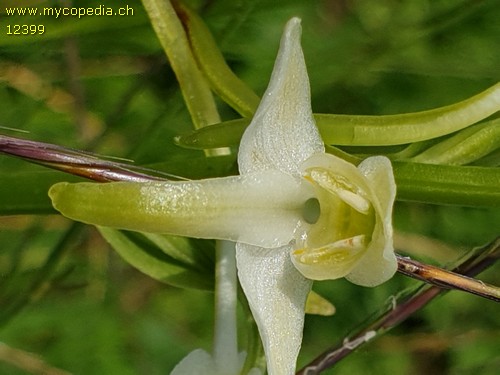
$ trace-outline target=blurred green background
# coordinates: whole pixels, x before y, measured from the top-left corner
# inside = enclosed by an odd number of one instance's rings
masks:
[[[55,367],[76,374],[167,374],[184,355],[199,346],[210,351],[213,313],[211,293],[178,289],[155,281],[130,267],[113,252],[93,227],[76,226],[68,239],[63,238],[72,223],[46,211],[45,179],[64,180],[65,175],[53,172],[48,178],[44,168],[11,158],[0,156],[0,272],[0,342],[29,353]],[[460,101],[500,81],[500,4],[499,0],[453,1],[446,0],[314,1],[285,0],[265,1],[214,0],[210,1],[185,1],[196,8],[211,30],[232,69],[259,94],[263,94],[269,78],[283,26],[292,15],[303,18],[303,46],[311,82],[313,110],[318,113],[387,114],[424,110]],[[138,165],[158,165],[165,172],[192,178],[236,173],[233,156],[207,166],[203,152],[175,147],[172,137],[193,129],[178,86],[139,0],[74,0],[70,6],[133,7],[133,17],[11,17],[4,12],[6,6],[57,6],[61,2],[0,0],[0,126],[30,131],[24,134],[1,130],[5,134],[131,159]],[[326,374],[497,374],[500,367],[500,316],[497,304],[453,291],[433,303],[393,331],[344,360]],[[398,201],[394,212],[398,249],[422,261],[442,265],[451,263],[468,249],[488,242],[500,233],[500,213],[497,209],[436,206]],[[401,290],[417,283],[399,275],[377,289],[366,289],[341,281],[316,283],[315,289],[334,303],[338,312],[332,317],[308,316],[299,367],[339,340]],[[44,24],[43,36],[7,36],[6,24]],[[38,373],[9,364],[0,350],[0,375]],[[500,284],[497,266],[479,276],[488,283]],[[225,120],[239,116],[220,102],[220,113]]]

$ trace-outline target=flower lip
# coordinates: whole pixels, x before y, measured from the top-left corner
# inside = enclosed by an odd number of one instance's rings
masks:
[[[357,167],[335,156],[326,154],[315,154],[302,163],[301,168],[304,178],[314,186],[321,214],[308,230],[303,242],[299,242],[298,248],[292,252],[291,257],[294,264],[305,277],[315,280],[335,279],[345,277],[350,281],[360,285],[375,286],[389,279],[397,270],[392,241],[392,226],[391,222],[392,208],[395,196],[395,185],[390,162],[386,157],[369,157]]]

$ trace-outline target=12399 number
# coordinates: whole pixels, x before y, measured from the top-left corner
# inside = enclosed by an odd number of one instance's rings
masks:
[[[45,29],[44,25],[7,25],[7,35],[40,35],[44,34],[45,30]]]

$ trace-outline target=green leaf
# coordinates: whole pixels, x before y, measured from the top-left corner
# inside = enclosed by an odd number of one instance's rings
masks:
[[[384,146],[406,144],[436,138],[468,127],[484,119],[500,110],[500,83],[493,86],[474,96],[454,104],[425,111],[393,115],[371,116],[359,115],[313,114],[321,135],[326,144],[350,146]],[[220,123],[176,138],[176,142],[181,146],[193,148],[211,148],[229,146],[238,144],[244,131],[251,120],[245,119],[239,119]]]
[[[151,24],[169,60],[170,65],[175,73],[184,97],[186,105],[190,113],[195,128],[200,128],[211,124],[220,122],[220,118],[215,104],[213,96],[207,81],[199,69],[192,53],[191,48],[184,29],[170,2],[158,0],[142,0],[143,5],[149,16]]]
[[[213,268],[213,260],[208,259],[206,255],[203,251],[203,247],[206,249],[207,246],[196,246],[198,244],[203,242],[207,245],[207,241],[200,240],[195,245],[194,240],[184,237],[169,235],[149,233],[141,233],[145,237],[166,254],[176,260],[194,268],[204,268],[209,269]],[[213,248],[209,250],[213,252]]]
[[[223,100],[244,117],[252,117],[258,106],[260,99],[255,92],[234,74],[227,64],[208,28],[199,16],[181,3],[174,3],[176,10],[186,29],[193,53],[198,63],[200,68],[208,80],[212,88]]]
[[[414,157],[411,160],[416,162],[434,164],[463,165],[471,163],[491,153],[500,148],[500,119],[496,119],[467,128],[455,134],[451,137],[433,146]]]
[[[156,245],[147,240],[145,236],[137,232],[132,232],[120,231],[105,227],[98,227],[99,231],[108,242],[118,253],[123,259],[143,273],[157,280],[177,287],[207,290],[213,290],[213,274],[207,271],[204,272],[200,269],[179,261],[166,254]],[[189,245],[188,241],[181,243],[177,240],[173,240],[170,246],[179,246],[178,251],[182,251],[191,252],[187,248]],[[164,237],[164,245],[168,238]]]
[[[394,161],[393,166],[397,188],[397,200],[404,200],[438,204],[450,204],[462,206],[491,207],[500,207],[500,169],[491,167],[437,165]]]
[[[199,149],[219,148],[220,147],[234,146],[238,145],[246,128],[250,123],[251,119],[247,118],[240,118],[242,119],[231,120],[205,127],[189,133],[178,136],[175,138],[175,142],[180,146],[188,148]]]

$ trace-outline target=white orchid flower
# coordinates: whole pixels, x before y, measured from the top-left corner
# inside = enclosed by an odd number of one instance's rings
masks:
[[[357,167],[337,157],[327,154],[312,116],[309,83],[300,41],[301,28],[299,19],[293,17],[286,26],[269,86],[252,121],[242,139],[238,157],[240,176],[191,181],[133,183],[129,182],[56,184],[49,191],[55,208],[69,218],[92,224],[139,231],[167,233],[192,237],[230,240],[236,242],[238,276],[259,329],[266,355],[268,373],[276,375],[293,374],[302,339],[305,301],[314,280],[335,279],[343,277],[359,285],[376,286],[392,277],[397,268],[392,242],[391,212],[395,196],[395,185],[390,162],[386,157],[369,157]]]

